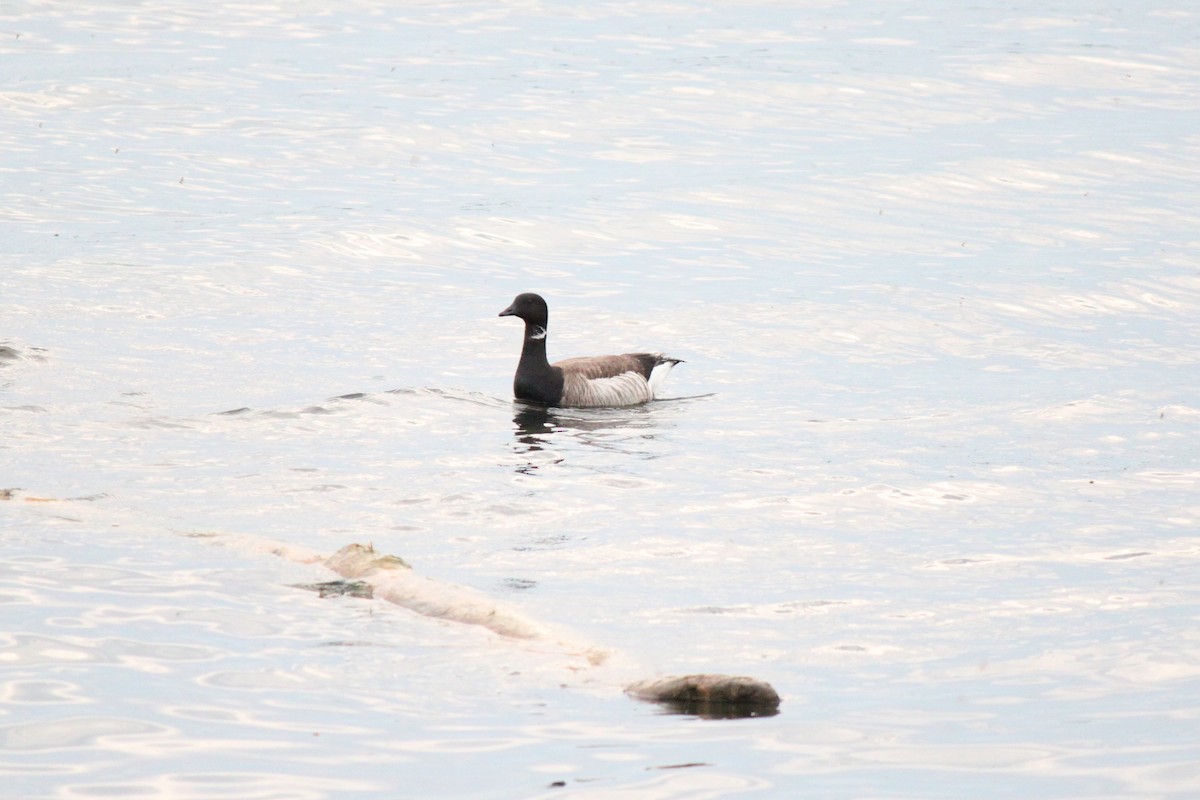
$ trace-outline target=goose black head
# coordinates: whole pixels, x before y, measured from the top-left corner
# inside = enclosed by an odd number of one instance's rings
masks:
[[[500,312],[499,316],[515,316],[524,320],[526,324],[540,327],[544,330],[548,323],[548,308],[546,302],[540,295],[533,293],[522,293],[517,296],[507,309]]]

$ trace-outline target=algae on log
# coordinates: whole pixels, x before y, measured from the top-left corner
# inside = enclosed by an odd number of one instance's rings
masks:
[[[626,686],[625,692],[642,701],[660,703],[675,713],[691,714],[712,719],[724,719],[773,716],[778,712],[780,697],[770,684],[750,677],[713,674],[699,674],[640,681]]]
[[[325,598],[349,596],[364,599],[374,599],[374,593],[373,587],[365,581],[351,581],[345,579],[304,584],[288,584],[293,588],[302,589],[318,593],[319,597]]]

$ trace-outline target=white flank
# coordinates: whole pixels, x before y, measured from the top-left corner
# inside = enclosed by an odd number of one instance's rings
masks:
[[[576,374],[569,374],[565,376],[563,391],[563,405],[581,407],[624,406],[640,404],[654,399],[648,384],[641,374],[631,371],[613,377],[589,379]]]

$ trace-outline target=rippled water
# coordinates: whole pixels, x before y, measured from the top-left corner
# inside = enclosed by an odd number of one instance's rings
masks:
[[[0,289],[0,520],[0,793],[23,798],[646,797],[1193,797],[1200,791],[1199,462],[1200,384],[1200,15],[1184,4],[715,3],[233,3],[9,3],[1,10]],[[423,575],[477,589],[612,653],[602,667],[362,598],[325,599],[295,586],[335,577],[243,545],[267,539],[329,552],[356,541],[405,557]],[[671,400],[628,410],[529,412],[509,400],[520,326],[495,314],[525,289],[550,298],[552,358],[654,347],[686,360],[670,377]],[[627,679],[721,671],[769,680],[785,698],[778,717],[720,721],[666,714],[620,693]]]

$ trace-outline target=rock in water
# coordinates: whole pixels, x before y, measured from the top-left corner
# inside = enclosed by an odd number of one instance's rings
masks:
[[[770,684],[750,677],[700,674],[640,681],[629,685],[625,688],[626,693],[641,700],[662,704],[677,713],[692,714],[707,718],[734,718],[772,716],[779,712],[780,697]]]

